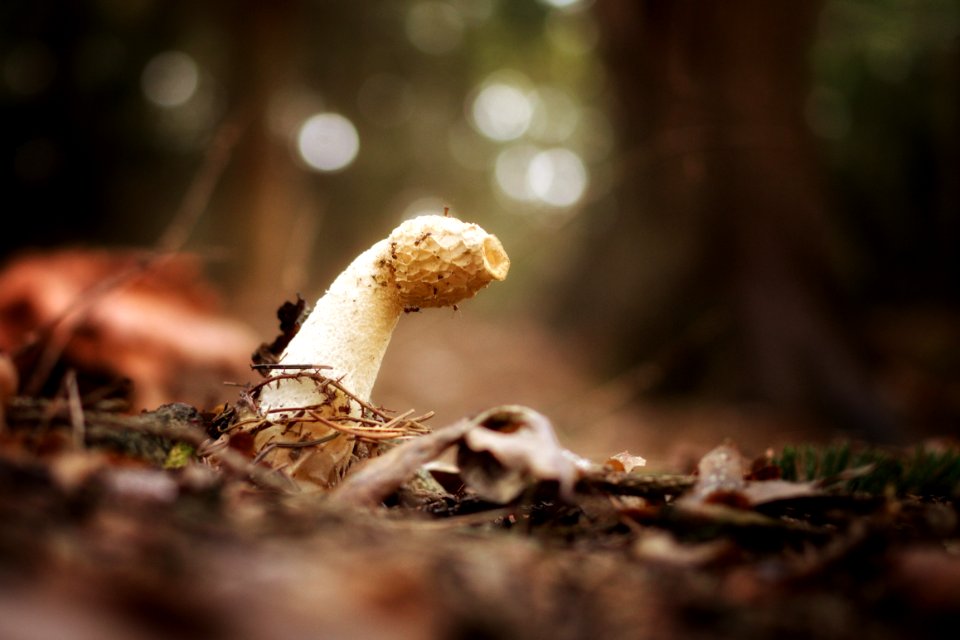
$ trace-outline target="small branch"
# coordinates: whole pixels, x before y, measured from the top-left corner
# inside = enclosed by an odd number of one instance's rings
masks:
[[[266,363],[250,364],[251,369],[258,370],[280,370],[289,369],[293,370],[330,369],[329,365],[296,364]],[[279,378],[279,376],[272,378],[273,379]],[[269,382],[270,380],[264,381]]]
[[[297,442],[281,442],[277,441],[268,443],[253,460],[252,464],[256,465],[261,462],[272,450],[279,448],[301,448],[317,446],[324,444],[336,438],[341,436],[341,432],[338,432],[316,439]]]
[[[432,411],[413,419],[405,419],[414,412],[410,410],[397,416],[392,416],[382,409],[363,400],[344,386],[340,380],[327,377],[319,373],[309,371],[328,367],[324,365],[312,365],[294,364],[281,366],[273,365],[264,365],[269,368],[306,369],[295,373],[279,373],[252,386],[248,390],[247,396],[253,398],[255,392],[278,380],[312,380],[317,386],[319,391],[323,391],[327,386],[332,387],[357,403],[363,410],[376,417],[372,419],[350,416],[340,416],[328,417],[319,415],[315,412],[322,404],[308,405],[297,407],[280,407],[264,410],[257,406],[257,412],[265,418],[277,414],[295,416],[282,420],[278,420],[275,424],[281,424],[285,422],[320,423],[338,431],[374,441],[427,433],[431,430],[420,422],[434,416]],[[338,421],[370,424],[370,429],[354,424],[340,424]]]
[[[72,430],[73,441],[76,448],[81,449],[85,446],[85,434],[86,428],[82,403],[80,397],[77,383],[76,372],[74,369],[70,369],[67,373],[64,380],[64,386],[66,391],[70,421]]]

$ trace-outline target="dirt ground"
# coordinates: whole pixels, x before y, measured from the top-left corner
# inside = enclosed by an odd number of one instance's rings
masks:
[[[797,478],[808,465],[783,456],[749,461],[721,447],[699,461],[698,475],[654,474],[607,465],[584,471],[566,493],[558,483],[528,475],[517,498],[493,502],[474,491],[465,474],[444,477],[451,494],[388,484],[370,501],[354,500],[350,480],[325,495],[265,486],[250,469],[188,457],[171,465],[174,441],[198,441],[211,422],[186,405],[133,417],[118,416],[97,407],[85,408],[83,447],[76,442],[76,417],[66,404],[20,398],[8,406],[8,426],[0,441],[0,636],[6,638],[404,638],[848,638],[951,637],[960,616],[960,521],[957,510],[960,459],[954,451],[931,452],[927,458],[852,458],[815,483]],[[433,436],[421,436],[391,451],[414,456]],[[388,474],[395,461],[383,455],[360,468]],[[828,456],[817,458],[826,474]]]
[[[362,464],[329,492],[306,492],[241,454],[239,446],[210,448],[219,428],[211,397],[236,401],[241,389],[222,386],[211,396],[210,380],[251,380],[249,369],[216,361],[192,361],[167,342],[145,343],[140,325],[100,319],[111,331],[80,334],[104,346],[73,353],[74,365],[111,363],[157,383],[146,397],[176,400],[189,391],[206,401],[128,412],[97,385],[106,368],[68,371],[61,384],[40,394],[4,392],[4,427],[0,433],[0,637],[13,640],[111,638],[626,638],[953,638],[960,618],[960,452],[948,443],[917,440],[907,447],[879,449],[834,443],[843,435],[815,422],[733,405],[652,402],[643,398],[643,369],[605,382],[589,371],[581,346],[565,344],[524,320],[486,324],[470,313],[434,312],[402,320],[374,391],[374,401],[397,412],[434,410],[433,433],[413,438]],[[488,430],[514,443],[498,453],[473,448],[467,434]],[[464,418],[500,405],[523,405],[494,420]],[[413,471],[436,453],[445,464],[426,480]],[[171,303],[184,317],[209,322],[202,309]],[[516,438],[535,422],[548,431],[538,439]],[[422,452],[447,437],[446,451]],[[252,334],[237,330],[239,344]]]

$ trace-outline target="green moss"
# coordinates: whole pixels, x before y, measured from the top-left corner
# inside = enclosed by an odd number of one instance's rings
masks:
[[[186,443],[181,442],[177,442],[170,450],[163,465],[165,469],[179,469],[185,467],[194,457],[195,451],[194,447]]]
[[[857,448],[846,442],[819,447],[810,445],[787,446],[773,459],[785,480],[798,481],[820,481],[829,486],[838,486],[850,492],[878,495],[888,493],[899,495],[915,495],[931,498],[960,498],[960,449],[931,450],[918,447],[911,452],[895,451],[876,448]]]

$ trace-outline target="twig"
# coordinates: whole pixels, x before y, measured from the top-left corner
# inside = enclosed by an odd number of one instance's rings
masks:
[[[277,441],[268,443],[252,461],[253,464],[258,464],[273,450],[277,448],[301,448],[318,446],[341,436],[340,431],[320,438],[298,442],[281,442]]]
[[[249,388],[248,393],[250,397],[258,390],[278,380],[296,379],[303,380],[312,380],[322,390],[329,385],[356,402],[366,411],[377,419],[367,422],[373,425],[369,429],[359,426],[337,423],[341,420],[345,422],[365,422],[365,419],[345,416],[329,417],[319,415],[313,411],[322,405],[310,405],[299,407],[286,407],[270,409],[264,411],[256,407],[257,412],[264,417],[276,414],[295,415],[285,422],[319,422],[336,430],[372,440],[381,440],[416,434],[427,433],[431,430],[420,422],[433,416],[433,411],[414,419],[404,419],[414,411],[412,409],[398,416],[391,416],[382,409],[363,400],[344,386],[339,379],[330,378],[312,370],[329,367],[322,365],[312,365],[292,364],[280,368],[305,369],[296,373],[281,373],[259,382]]]
[[[294,370],[327,369],[332,368],[328,365],[297,364],[265,363],[250,364],[251,369],[258,370],[275,370],[290,369]],[[269,382],[270,380],[265,381]]]
[[[649,499],[662,499],[667,496],[675,496],[688,490],[695,484],[695,477],[688,475],[663,474],[653,475],[626,474],[614,476],[602,472],[595,474],[588,474],[579,481],[577,487],[578,491],[607,493],[613,495],[626,495],[637,496]]]
[[[64,384],[66,392],[71,426],[74,445],[77,448],[83,448],[85,444],[85,434],[86,428],[83,410],[77,383],[76,372],[72,367],[65,375]]]
[[[297,419],[297,422],[317,422],[325,425],[332,429],[358,437],[372,441],[379,441],[411,436],[418,432],[408,429],[400,428],[388,429],[373,427],[363,427],[337,423],[324,416],[310,412],[312,420]]]

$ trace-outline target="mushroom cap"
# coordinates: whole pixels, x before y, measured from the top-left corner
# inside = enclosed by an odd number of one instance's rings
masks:
[[[493,280],[505,280],[509,269],[510,260],[498,238],[482,229],[479,225],[463,222],[455,218],[436,215],[427,215],[408,220],[397,227],[389,237],[390,263],[394,272],[394,280],[400,301],[406,307],[438,307],[449,306],[473,296]]]

